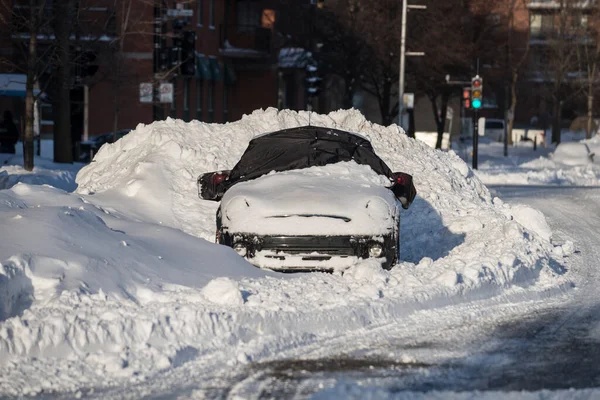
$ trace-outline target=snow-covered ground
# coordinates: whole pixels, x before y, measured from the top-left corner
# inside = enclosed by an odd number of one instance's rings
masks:
[[[103,146],[92,163],[78,171],[74,193],[59,188],[72,188],[71,174],[81,166],[66,168],[47,162],[32,174],[21,173],[18,166],[3,165],[0,177],[9,175],[0,194],[0,380],[0,396],[63,394],[69,396],[132,398],[154,395],[206,398],[232,383],[226,380],[256,362],[276,359],[278,355],[320,344],[352,332],[407,320],[418,310],[436,310],[447,305],[514,295],[532,299],[571,283],[571,278],[559,264],[574,251],[573,242],[552,243],[552,233],[541,213],[527,206],[511,206],[494,197],[455,152],[440,152],[405,136],[396,126],[383,127],[370,123],[356,110],[311,116],[312,124],[358,132],[370,139],[376,152],[394,170],[412,174],[419,194],[410,209],[401,213],[401,262],[388,272],[372,261],[357,262],[342,273],[280,274],[254,268],[228,248],[214,244],[216,203],[199,200],[195,179],[203,172],[232,168],[253,136],[280,129],[308,124],[307,112],[258,110],[236,122],[223,125],[169,120],[140,127],[117,142]]]
[[[589,140],[583,140],[588,146],[591,152],[595,152],[596,156],[593,163],[586,165],[571,165],[553,159],[553,154],[556,150],[555,146],[550,144],[546,147],[538,145],[536,150],[533,149],[533,143],[529,141],[520,142],[514,146],[508,146],[508,157],[504,157],[504,147],[503,143],[492,141],[484,137],[480,138],[478,149],[479,154],[477,176],[485,185],[559,185],[586,186],[598,186],[600,182],[600,134]],[[453,148],[457,154],[471,166],[472,160],[472,143],[455,142]],[[576,134],[567,132],[562,135],[562,143],[580,142],[584,138],[583,134]]]
[[[12,154],[0,153],[0,190],[9,188],[19,182],[37,185],[47,184],[68,191],[72,191],[76,189],[75,177],[77,173],[84,165],[80,163],[68,164],[57,164],[52,162],[53,154],[53,140],[42,139],[41,145],[40,157],[35,157],[34,168],[32,172],[26,171],[23,167],[23,145],[19,141],[16,146],[16,154]]]

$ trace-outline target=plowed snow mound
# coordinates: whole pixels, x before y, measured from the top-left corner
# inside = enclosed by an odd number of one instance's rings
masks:
[[[352,110],[311,116],[311,124],[360,133],[371,141],[376,152],[395,171],[404,171],[413,175],[419,196],[409,211],[402,214],[401,251],[400,260],[409,261],[404,268],[394,271],[410,281],[419,280],[418,287],[427,282],[453,287],[457,285],[478,286],[484,282],[504,284],[518,277],[531,279],[537,277],[545,264],[537,261],[546,257],[548,243],[528,233],[513,219],[511,209],[500,201],[493,202],[488,190],[456,154],[436,151],[421,142],[409,138],[396,126],[384,127],[368,122],[360,112]],[[281,129],[305,125],[309,122],[307,112],[271,109],[256,111],[235,122],[222,125],[173,120],[138,126],[136,130],[114,144],[102,146],[93,163],[81,170],[77,177],[78,194],[96,193],[100,197],[105,193],[121,195],[123,204],[133,200],[141,217],[156,220],[209,240],[214,240],[216,203],[199,200],[195,180],[200,173],[233,167],[254,136]],[[535,214],[541,221],[532,222],[533,227],[546,225],[542,215]]]
[[[228,249],[183,233],[214,240],[216,203],[198,199],[195,179],[203,172],[233,167],[254,135],[306,124],[308,114],[270,109],[256,112],[236,122],[223,125],[167,120],[138,128],[114,144],[103,146],[93,162],[77,175],[78,191],[72,194],[50,187],[19,184],[0,192],[0,222],[7,233],[0,242],[0,397],[65,392],[67,397],[77,397],[90,388],[123,387],[123,394],[135,398],[149,395],[143,385],[160,384],[185,363],[190,363],[191,376],[184,372],[186,385],[191,380],[201,387],[212,387],[211,376],[228,376],[248,362],[271,358],[331,338],[361,333],[363,329],[395,323],[413,325],[410,314],[419,310],[501,294],[513,294],[527,298],[565,281],[550,265],[551,233],[542,214],[528,207],[511,207],[494,198],[455,153],[442,153],[405,136],[399,128],[372,125],[357,110],[312,116],[312,123],[357,132],[369,138],[377,152],[393,170],[412,173],[419,194],[409,211],[402,211],[400,264],[385,272],[375,260],[356,263],[342,274],[279,274],[256,269]],[[572,247],[555,247],[555,255],[572,253]]]

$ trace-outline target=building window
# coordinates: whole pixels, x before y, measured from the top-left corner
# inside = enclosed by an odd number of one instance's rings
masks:
[[[551,14],[532,14],[530,24],[530,33],[532,37],[546,35],[552,33],[554,29],[554,22],[555,16]]]
[[[197,0],[197,25],[199,26],[203,26],[204,20],[204,0]]]
[[[209,27],[214,29],[215,17],[214,0],[209,0]]]
[[[204,120],[203,119],[202,112],[203,90],[203,82],[201,79],[197,79],[196,82],[196,119],[200,121]]]
[[[190,101],[190,83],[191,79],[190,78],[186,78],[184,79],[183,88],[183,119],[187,122],[189,122],[190,118],[190,109],[189,105]]]
[[[238,31],[243,32],[253,31],[262,22],[261,9],[256,1],[246,0],[237,2],[237,27]]]
[[[172,100],[170,108],[170,117],[172,118],[176,118],[177,116],[176,103],[176,81],[174,78],[172,82],[173,87],[172,92]]]
[[[588,15],[586,14],[581,14],[574,18],[574,25],[572,28],[573,33],[578,34],[576,33],[584,34],[588,33],[589,24],[588,23]]]
[[[228,85],[224,85],[223,98],[223,121],[221,122],[228,122],[229,120],[229,92],[230,88]]]
[[[262,11],[261,22],[261,27],[263,28],[270,29],[274,29],[276,18],[275,10],[271,9],[265,9]]]
[[[207,103],[208,109],[208,122],[212,123],[213,121],[214,123],[214,97],[215,85],[214,81],[211,81],[208,88],[208,100],[207,98],[208,104]]]
[[[530,32],[531,36],[537,36],[540,34],[541,30],[541,22],[542,16],[539,14],[533,14],[531,15],[530,26]]]

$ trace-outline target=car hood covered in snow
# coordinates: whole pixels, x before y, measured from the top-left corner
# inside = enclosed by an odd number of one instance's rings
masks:
[[[397,210],[397,203],[393,194],[386,186],[390,185],[389,179],[374,172],[369,166],[359,165],[352,161],[323,166],[273,173],[250,181],[238,183],[227,191],[221,203],[222,223],[230,232],[251,233],[262,235],[377,235],[391,232]]]

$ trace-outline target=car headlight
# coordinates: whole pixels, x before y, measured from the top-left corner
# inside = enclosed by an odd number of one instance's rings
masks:
[[[373,220],[380,221],[389,219],[391,214],[389,205],[385,201],[380,198],[371,198],[366,204],[367,213]]]
[[[237,215],[246,213],[250,206],[249,202],[244,198],[239,196],[230,200],[223,209],[223,213],[228,220],[231,220]]]
[[[377,243],[374,243],[370,244],[368,249],[370,258],[379,258],[382,256],[383,252],[383,248],[381,244]]]

